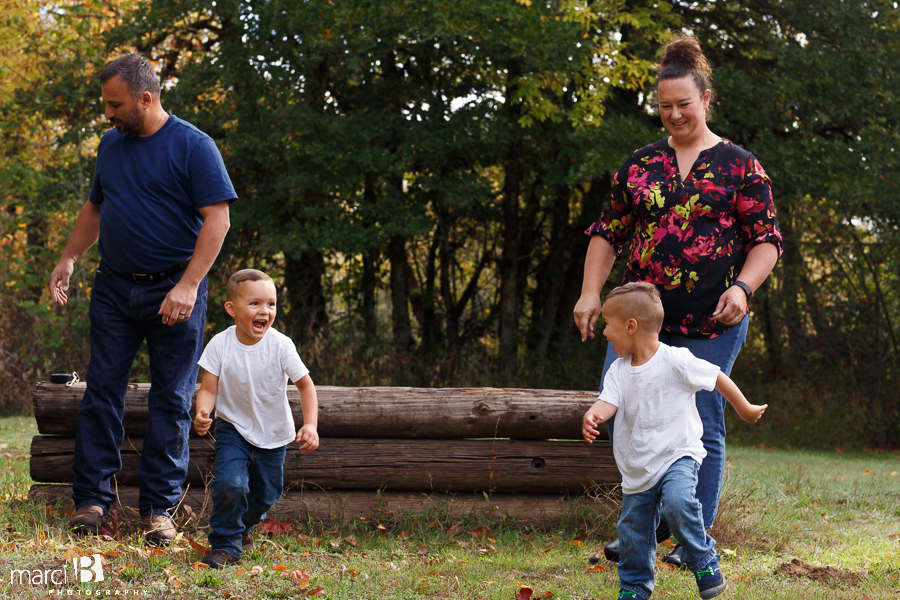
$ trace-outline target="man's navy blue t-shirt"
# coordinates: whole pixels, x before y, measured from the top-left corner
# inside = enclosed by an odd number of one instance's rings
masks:
[[[221,201],[235,201],[236,195],[220,154],[212,138],[192,125],[171,115],[159,131],[148,137],[125,137],[113,129],[104,134],[98,147],[97,160],[90,201],[101,206],[99,250],[103,262],[112,270],[123,273],[159,273],[191,258],[202,223],[199,209]]]

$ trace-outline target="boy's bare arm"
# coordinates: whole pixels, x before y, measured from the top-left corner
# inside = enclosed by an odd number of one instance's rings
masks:
[[[207,372],[204,372],[200,388],[197,395],[196,406],[196,412],[194,420],[194,427],[200,437],[206,435],[213,421],[209,416],[215,408],[218,384],[218,377]]]
[[[583,424],[582,431],[584,439],[591,444],[599,434],[598,425],[611,417],[617,411],[617,407],[602,400],[597,400],[585,414],[583,418]]]
[[[306,375],[298,381],[295,384],[300,394],[301,405],[303,412],[303,426],[297,431],[296,441],[302,443],[300,451],[312,451],[317,449],[319,444],[319,437],[317,431],[317,423],[318,413],[317,394],[315,386],[310,376]]]
[[[750,423],[756,423],[765,411],[768,405],[754,405],[749,402],[734,382],[724,373],[720,372],[717,380],[715,389],[725,397],[744,421]]]

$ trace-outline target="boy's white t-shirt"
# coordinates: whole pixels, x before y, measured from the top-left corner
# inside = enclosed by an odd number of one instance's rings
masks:
[[[238,340],[234,325],[214,337],[204,350],[198,364],[205,370],[219,378],[216,402],[216,415],[231,423],[246,441],[259,448],[268,449],[283,446],[295,440],[296,431],[286,391],[288,376],[295,383],[309,373],[290,338],[271,328],[262,339],[253,345],[245,345]]]
[[[695,402],[695,392],[701,390],[714,390],[720,370],[718,366],[695,357],[686,348],[675,348],[662,343],[650,361],[636,367],[631,365],[631,356],[617,359],[610,367],[604,379],[600,399],[617,407],[614,427],[613,446],[616,462],[622,476],[623,493],[636,494],[651,488],[674,462],[683,457],[690,456],[700,463],[707,454],[701,441],[703,427]]]

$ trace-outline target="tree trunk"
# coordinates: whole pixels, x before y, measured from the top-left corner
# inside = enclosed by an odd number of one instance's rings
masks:
[[[499,262],[500,289],[499,324],[501,381],[508,382],[514,381],[517,372],[518,320],[519,292],[518,287],[521,234],[519,205],[523,176],[521,129],[518,124],[521,113],[521,106],[515,99],[517,86],[516,80],[520,75],[520,66],[517,60],[510,60],[507,65],[506,107],[507,111],[507,124],[511,131],[512,141],[507,149],[503,160],[504,180],[502,195],[502,233],[503,245]]]
[[[389,235],[388,246],[388,252],[390,264],[390,277],[392,316],[392,326],[395,350],[399,356],[406,355],[412,347],[412,340],[407,277],[408,261],[406,249],[406,238],[398,234]]]
[[[303,251],[299,256],[289,254],[285,256],[284,291],[288,307],[285,318],[287,331],[295,343],[303,344],[327,329],[328,319],[322,279],[325,271],[323,256],[318,250],[311,248]]]

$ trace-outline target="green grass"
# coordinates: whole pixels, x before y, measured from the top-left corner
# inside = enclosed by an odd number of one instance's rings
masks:
[[[615,523],[593,523],[581,542],[576,520],[537,529],[479,521],[475,516],[464,520],[462,531],[451,536],[452,522],[441,512],[424,515],[384,515],[339,522],[294,522],[296,531],[272,537],[256,534],[255,545],[239,566],[220,571],[198,570],[193,565],[201,557],[185,536],[165,551],[145,547],[135,519],[121,521],[122,540],[72,539],[66,532],[66,506],[47,507],[28,501],[28,447],[35,428],[30,417],[0,418],[0,493],[4,526],[0,530],[0,598],[46,598],[49,587],[10,585],[10,569],[59,568],[80,554],[105,553],[104,582],[63,586],[60,591],[73,590],[72,598],[129,592],[143,598],[302,598],[320,586],[323,599],[514,599],[522,586],[566,600],[608,599],[618,597],[615,566],[603,562],[600,569],[588,571],[587,557],[601,548]],[[722,508],[714,532],[730,587],[720,598],[745,600],[792,599],[851,600],[900,599],[900,454],[815,452],[731,447]],[[659,567],[653,598],[694,599],[698,597],[692,575]],[[826,581],[775,574],[777,567],[796,558],[816,567],[833,567],[840,578]],[[205,545],[205,519],[198,528],[187,528],[185,535]],[[491,531],[480,538],[467,532],[483,524]]]

